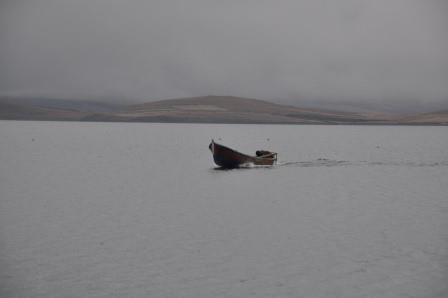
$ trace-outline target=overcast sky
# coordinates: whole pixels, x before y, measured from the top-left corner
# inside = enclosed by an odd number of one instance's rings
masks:
[[[389,100],[416,101],[427,103],[448,102],[448,1],[444,0],[321,0],[278,0],[272,1],[252,0],[38,0],[0,0],[0,94],[96,98],[125,98],[143,101],[181,97],[208,95],[231,95],[292,102],[302,99],[348,100],[370,102]]]

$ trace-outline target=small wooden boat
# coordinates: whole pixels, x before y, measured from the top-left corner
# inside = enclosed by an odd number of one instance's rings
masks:
[[[262,150],[256,151],[256,156],[252,156],[244,154],[222,145],[216,143],[212,140],[209,147],[213,155],[214,162],[219,166],[225,168],[237,168],[244,165],[248,165],[252,164],[255,165],[272,166],[277,160],[277,153]]]

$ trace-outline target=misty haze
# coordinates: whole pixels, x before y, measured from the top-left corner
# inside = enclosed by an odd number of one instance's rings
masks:
[[[365,298],[402,297],[448,298],[448,185],[448,2],[444,0],[379,0],[375,1],[283,0],[273,1],[139,0],[0,0],[0,297],[74,297],[305,297]]]
[[[2,0],[0,12],[0,94],[4,96],[23,97],[40,97],[139,102],[176,98],[212,95],[247,97],[289,104],[313,106],[323,103],[335,108],[338,102],[377,109],[431,112],[448,106],[448,37],[448,4],[444,1],[299,1],[208,1],[203,0],[183,1],[53,1],[49,0],[27,1]]]

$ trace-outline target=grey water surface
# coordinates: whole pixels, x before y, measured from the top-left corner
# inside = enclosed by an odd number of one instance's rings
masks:
[[[0,297],[289,297],[448,297],[448,129],[444,127],[251,125],[41,122],[0,121]],[[279,152],[279,162],[275,167],[251,168],[224,171],[216,169],[207,147],[211,139],[247,153],[262,149]]]

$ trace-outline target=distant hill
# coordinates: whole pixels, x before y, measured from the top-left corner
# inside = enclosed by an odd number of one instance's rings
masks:
[[[314,109],[303,109],[296,107],[276,104],[265,101],[255,99],[225,96],[206,96],[204,97],[197,97],[165,100],[136,105],[128,107],[127,112],[120,114],[125,117],[131,117],[136,121],[156,121],[163,120],[175,122],[202,122],[225,123],[318,123],[356,123],[368,121],[370,120],[364,115],[353,113],[326,111]]]
[[[79,121],[88,114],[86,113],[66,109],[50,108],[40,107],[31,105],[11,103],[7,101],[0,101],[0,119],[9,120],[56,120]]]
[[[94,101],[82,100],[71,99],[35,98],[5,97],[1,98],[0,96],[0,103],[8,104],[17,105],[24,107],[42,108],[46,109],[69,110],[79,112],[92,113],[113,112],[121,110],[123,107],[123,105]]]
[[[0,99],[0,119],[11,120],[45,120],[78,121],[82,121],[90,115],[97,113],[113,113],[121,110],[125,108],[125,106],[100,102],[80,100],[55,99],[39,98],[26,98],[4,97]]]
[[[313,108],[303,108],[277,104],[262,100],[228,96],[205,96],[197,97],[164,100],[126,106],[96,102],[69,100],[43,99],[0,99],[0,119],[33,120],[101,121],[128,122],[164,122],[187,123],[250,123],[283,124],[375,124],[448,125],[448,111],[411,115],[397,115],[378,112],[350,112],[326,110]]]
[[[408,124],[431,124],[448,125],[448,110],[445,110],[441,111],[429,113],[426,113],[415,115],[404,117],[400,119],[402,121]]]
[[[446,101],[434,102],[428,102],[413,100],[409,101],[405,101],[393,99],[387,100],[386,99],[380,100],[377,99],[373,101],[357,101],[344,99],[340,100],[329,100],[321,99],[315,100],[297,99],[292,102],[293,105],[303,108],[307,108],[350,112],[363,113],[370,113],[374,112],[395,115],[406,115],[424,113],[431,113],[435,111],[448,110],[448,98]]]

